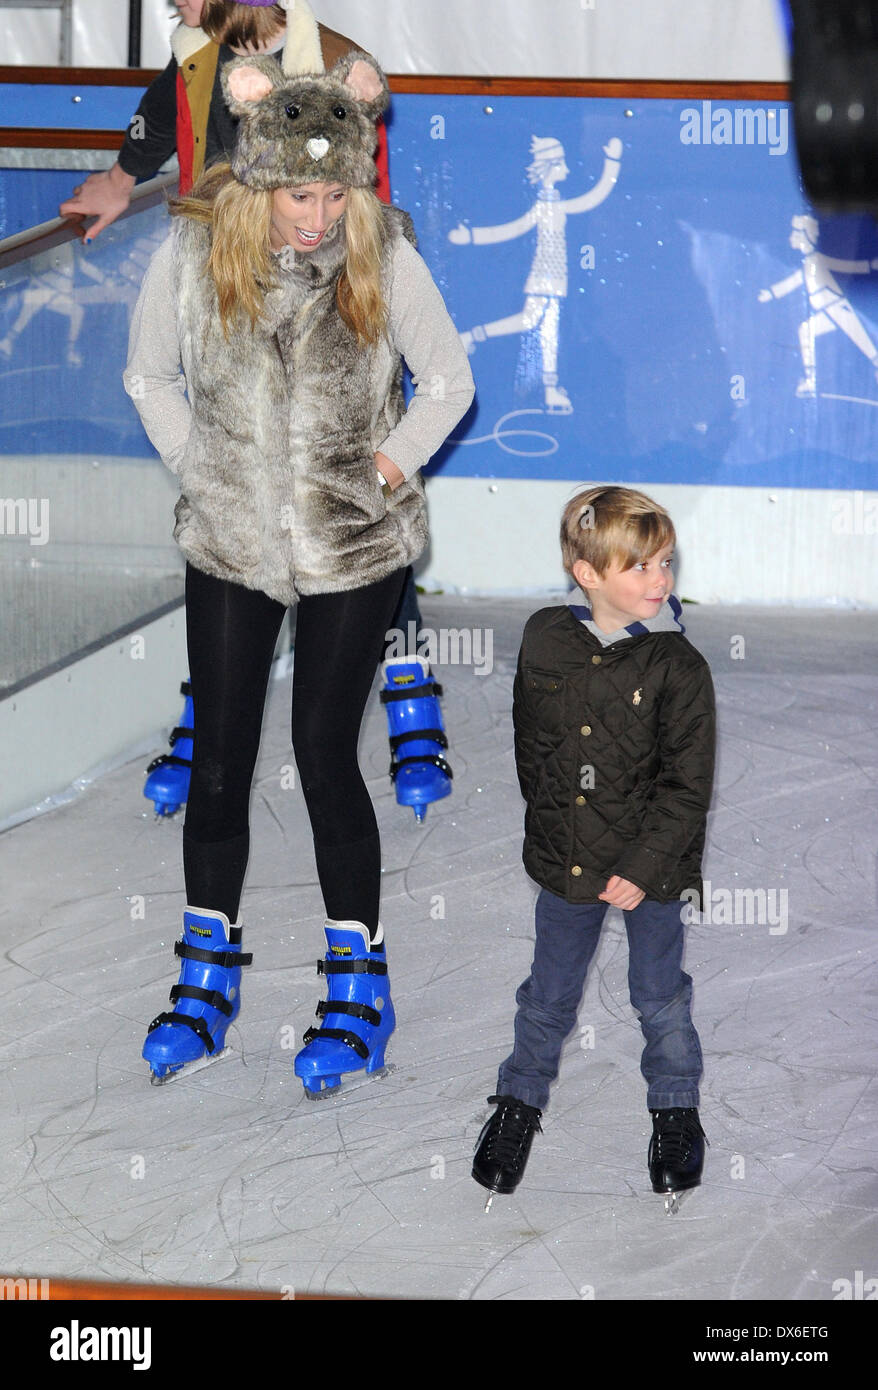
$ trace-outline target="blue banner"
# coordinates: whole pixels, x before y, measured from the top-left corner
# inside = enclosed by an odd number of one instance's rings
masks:
[[[430,469],[463,476],[862,489],[874,487],[878,393],[878,235],[870,218],[817,219],[801,193],[789,107],[643,100],[405,95],[395,97],[389,145],[394,200],[411,212],[427,260],[467,347],[477,384],[477,402]],[[163,234],[163,213],[110,227],[88,249],[72,244],[5,273],[0,305],[0,447],[7,452],[152,453],[121,385],[131,311],[148,257]]]
[[[163,205],[107,227],[90,247],[71,240],[2,270],[0,282],[0,454],[67,454],[154,457],[154,453],[122,384],[131,318],[149,260],[168,232],[168,216]]]
[[[816,219],[803,196],[793,147],[790,107],[689,102],[413,96],[395,101],[390,160],[395,200],[413,213],[423,254],[432,268],[470,353],[477,386],[477,404],[432,468],[459,475],[798,487],[857,488],[874,486],[878,395],[878,235],[870,218]]]

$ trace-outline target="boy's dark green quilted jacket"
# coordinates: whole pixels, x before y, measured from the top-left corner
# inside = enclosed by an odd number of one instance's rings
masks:
[[[520,785],[527,803],[523,857],[526,870],[540,885],[570,902],[596,902],[613,874],[632,881],[655,901],[670,901],[688,893],[701,893],[701,862],[714,768],[715,710],[712,680],[706,661],[681,632],[659,631],[628,637],[605,647],[566,607],[551,607],[536,612],[526,623],[514,689],[515,754]]]

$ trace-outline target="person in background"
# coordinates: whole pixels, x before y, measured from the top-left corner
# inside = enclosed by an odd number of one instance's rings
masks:
[[[318,22],[307,0],[240,0],[175,0],[181,22],[171,36],[172,59],[147,89],[128,127],[117,161],[109,170],[90,174],[60,207],[59,215],[76,219],[96,218],[82,234],[90,242],[127,209],[135,183],[153,176],[176,151],[180,168],[180,193],[187,193],[205,166],[232,151],[238,121],[225,105],[220,76],[224,64],[239,55],[267,53],[277,56],[286,74],[323,72],[360,45]],[[381,121],[376,156],[378,197],[390,202],[386,131]]]

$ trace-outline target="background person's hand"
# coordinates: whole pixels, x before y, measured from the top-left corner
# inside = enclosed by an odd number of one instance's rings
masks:
[[[126,174],[117,163],[110,170],[93,173],[74,189],[72,196],[59,206],[59,216],[81,221],[80,234],[82,238],[92,240],[128,208],[136,179]],[[96,221],[85,229],[83,219],[90,216],[96,217]]]

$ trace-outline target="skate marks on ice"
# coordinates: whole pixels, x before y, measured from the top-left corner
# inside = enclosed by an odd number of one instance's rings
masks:
[[[878,752],[875,682],[856,661],[878,647],[871,615],[807,615],[807,642],[789,610],[757,619],[723,610],[691,612],[689,632],[713,663],[720,703],[720,772],[705,876],[713,884],[709,919],[690,928],[686,967],[695,980],[695,1012],[707,1061],[701,1116],[710,1142],[703,1182],[672,1221],[649,1186],[646,1158],[650,1128],[639,1064],[640,1030],[628,1004],[623,919],[610,913],[557,1087],[519,1189],[484,1212],[485,1193],[470,1177],[473,1149],[510,1042],[515,990],[530,968],[533,892],[520,864],[521,811],[511,758],[511,680],[521,623],[538,601],[468,607],[495,635],[495,670],[483,677],[454,665],[442,669],[455,789],[420,828],[396,806],[386,778],[387,744],[381,710],[369,710],[360,757],[377,802],[385,855],[384,908],[399,1024],[387,1051],[394,1073],[313,1107],[291,1071],[296,1042],[325,990],[313,967],[322,950],[315,878],[300,793],[278,787],[287,754],[288,692],[271,697],[254,801],[254,854],[248,878],[245,944],[254,953],[230,1057],[164,1088],[151,1088],[139,1047],[176,974],[172,953],[181,902],[179,828],[146,821],[140,761],[105,777],[75,802],[0,837],[5,894],[0,925],[5,1006],[0,1039],[0,1140],[4,1163],[7,1266],[55,1275],[454,1299],[832,1299],[837,1281],[873,1276],[877,1229],[874,1155],[878,1133],[875,1058],[872,834]],[[725,904],[736,886],[790,891],[786,919],[726,921]],[[728,631],[748,633],[747,662],[729,661]],[[448,622],[449,597],[423,603],[428,623]]]

